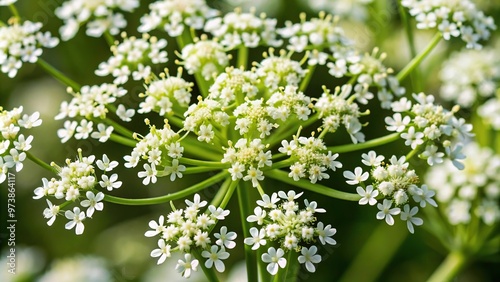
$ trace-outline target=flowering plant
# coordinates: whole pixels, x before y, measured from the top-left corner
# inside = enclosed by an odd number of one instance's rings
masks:
[[[461,116],[459,105],[443,106],[435,96],[404,85],[405,78],[418,72],[417,68],[442,39],[461,38],[468,49],[480,49],[496,27],[492,19],[480,11],[468,0],[457,1],[453,4],[421,0],[401,1],[401,15],[415,17],[417,29],[437,29],[436,34],[425,48],[396,73],[383,62],[388,55],[375,47],[371,53],[363,53],[342,29],[340,17],[322,12],[315,16],[300,15],[297,22],[287,21],[283,23],[264,14],[238,9],[224,14],[201,0],[161,0],[149,4],[136,29],[125,33],[127,22],[123,12],[132,13],[139,9],[139,0],[90,1],[68,0],[54,12],[64,22],[59,31],[61,40],[69,42],[84,25],[88,36],[101,37],[109,44],[110,54],[94,69],[95,79],[104,83],[83,85],[56,69],[42,58],[44,48],[56,48],[60,39],[49,32],[43,33],[43,24],[24,20],[18,13],[15,1],[0,1],[0,6],[9,6],[13,16],[6,22],[0,22],[0,63],[2,72],[13,79],[25,63],[35,63],[65,85],[71,98],[62,102],[55,119],[65,121],[57,133],[62,143],[70,144],[75,140],[120,147],[120,158],[113,153],[91,154],[75,145],[73,158],[48,163],[30,152],[35,137],[29,129],[43,125],[39,112],[24,113],[23,107],[1,110],[0,182],[5,182],[10,171],[20,172],[28,159],[53,173],[34,190],[34,199],[44,199],[48,205],[42,213],[49,226],[63,219],[66,228],[81,236],[90,220],[104,212],[108,203],[122,205],[163,205],[164,212],[146,225],[144,236],[158,239],[150,254],[160,264],[180,253],[175,269],[186,279],[201,269],[209,281],[218,281],[226,270],[226,262],[235,250],[244,250],[248,281],[276,281],[294,277],[302,269],[312,274],[324,259],[324,247],[337,244],[334,217],[323,217],[319,214],[336,214],[335,207],[321,208],[317,201],[305,198],[311,194],[372,206],[372,217],[389,225],[404,224],[411,234],[421,225],[440,236],[436,211],[444,211],[451,225],[470,223],[475,215],[494,230],[500,220],[499,191],[495,185],[498,162],[493,152],[482,153],[489,160],[487,180],[476,181],[448,176],[474,169],[467,156],[480,154],[467,146],[475,136],[471,123]],[[443,98],[452,99],[459,90],[469,94],[456,97],[456,104],[470,107],[479,96],[491,96],[498,87],[498,67],[485,82],[481,77],[462,85],[450,82],[444,85]],[[130,173],[151,189],[176,183],[174,191],[161,196],[146,198],[121,197],[116,190],[129,191],[125,175]],[[378,152],[374,148],[390,143],[402,144],[400,148],[387,154]],[[433,275],[436,280],[455,276],[459,266]],[[222,221],[238,211],[241,219],[238,227]],[[373,136],[366,131],[377,124],[384,124],[386,132]],[[487,102],[477,110],[485,116],[493,111]],[[443,71],[443,77],[452,79],[457,66]],[[480,204],[477,196],[476,186],[486,187]],[[328,75],[326,81],[315,82],[316,75],[322,72]],[[465,207],[477,206],[477,214],[464,213]],[[219,184],[216,194],[204,193],[205,189]],[[483,240],[498,240],[485,231]],[[228,208],[231,202],[237,202],[239,211]],[[194,183],[186,185],[185,176],[193,177]],[[429,167],[431,171],[427,181],[423,174]],[[183,206],[178,208],[177,200],[184,200]],[[468,89],[479,88],[478,95]],[[446,173],[440,164],[447,163]],[[459,199],[453,198],[457,188]],[[254,57],[255,50],[263,53]]]

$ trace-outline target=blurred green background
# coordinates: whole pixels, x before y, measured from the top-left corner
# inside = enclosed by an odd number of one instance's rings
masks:
[[[156,260],[150,257],[149,252],[156,247],[156,239],[143,237],[148,221],[170,211],[168,204],[145,207],[128,207],[106,203],[104,211],[94,214],[94,219],[85,221],[85,231],[82,237],[64,229],[65,219],[60,216],[52,227],[48,227],[41,213],[46,206],[45,200],[32,200],[33,190],[40,185],[43,177],[50,178],[54,176],[26,160],[24,170],[16,175],[16,245],[18,257],[18,273],[27,272],[26,281],[35,281],[35,277],[48,270],[54,261],[79,255],[90,255],[104,258],[113,281],[173,281],[181,276],[174,271],[175,258],[170,260],[173,264],[156,266]],[[375,209],[348,202],[326,198],[307,192],[307,199],[315,200],[328,211],[320,220],[337,228],[337,233],[334,237],[338,245],[319,251],[326,255],[314,274],[299,273],[299,281],[335,281],[342,277],[369,240],[370,246],[361,258],[362,267],[358,277],[364,281],[424,281],[440,263],[445,253],[436,240],[421,228],[417,228],[415,235],[409,235],[402,221],[391,227],[375,219]],[[62,164],[65,158],[75,159],[77,148],[82,148],[85,155],[94,154],[99,158],[103,153],[123,163],[122,157],[131,150],[120,145],[102,144],[97,142],[72,140],[62,145],[56,135],[63,122],[52,119],[58,112],[61,101],[70,99],[63,86],[43,72],[41,68],[33,64],[25,64],[13,80],[0,73],[0,105],[7,109],[23,105],[26,113],[40,111],[44,125],[31,131],[35,137],[32,153],[46,161]],[[353,38],[362,50],[370,51],[376,46],[389,55],[385,62],[397,72],[411,59],[396,2],[374,0],[366,9],[366,20],[346,19],[341,22],[347,36]],[[80,84],[97,84],[113,81],[109,78],[96,77],[93,73],[99,63],[110,57],[109,49],[104,39],[86,37],[82,28],[75,38],[52,49],[44,49],[43,58]],[[309,7],[310,1],[297,0],[265,1],[233,1],[232,2],[208,1],[211,6],[226,11],[232,11],[232,4],[255,5],[256,9],[278,19],[281,24],[286,20],[298,21],[299,12],[307,12],[311,17],[318,14]],[[173,184],[167,179],[160,179],[156,185],[145,187],[135,177],[137,170],[129,171],[122,167],[117,171],[124,184],[115,194],[125,197],[147,197],[165,194],[200,180],[185,178]],[[15,4],[23,18],[44,23],[44,29],[56,34],[61,21],[53,15],[53,10],[64,1],[58,0],[25,0]],[[464,47],[461,42],[451,41],[440,45],[425,62],[421,69],[426,82],[424,92],[435,93],[439,88],[438,73],[440,64],[452,51]],[[500,274],[500,260],[480,261],[467,268],[458,281],[498,281]],[[321,95],[321,85],[325,84],[332,89],[341,82],[332,81],[325,70],[316,72],[308,92],[310,96]],[[371,111],[370,124],[365,132],[368,140],[381,135],[384,130],[383,111]],[[137,35],[135,28],[147,8],[144,2],[134,14],[125,14],[128,21],[127,34]],[[500,22],[500,2],[483,0],[477,3],[480,8]],[[240,230],[237,203],[233,200],[228,207],[232,212],[228,220],[235,231]],[[346,185],[340,172],[324,184],[342,190],[353,189]],[[144,90],[140,84],[129,84],[129,100],[122,102],[132,104],[139,102],[137,94]],[[378,148],[376,152],[390,156],[404,151],[400,144]],[[348,162],[353,159],[359,160],[361,152],[340,156],[345,169],[351,169],[357,164]],[[132,130],[142,133],[148,131],[140,115],[136,115]],[[243,251],[233,252],[227,265],[236,268],[243,257]],[[417,47],[424,47],[432,33],[420,32],[416,34]],[[169,68],[174,66],[176,43],[169,39]],[[2,199],[1,225],[5,224],[6,188],[0,189]],[[382,252],[395,252],[384,268],[377,273],[379,263],[384,264]],[[208,198],[218,190],[216,185],[203,192],[201,197]],[[9,9],[1,7],[0,18],[5,21],[10,17]],[[11,277],[4,273],[5,264],[1,265],[0,281],[10,281]],[[258,60],[264,48],[251,51],[252,60]],[[270,183],[277,190],[291,188]],[[411,80],[407,79],[404,84],[412,91]],[[348,139],[335,138],[334,142],[349,142]],[[238,250],[242,250],[242,236],[238,240]],[[6,237],[5,227],[1,228],[1,235]],[[0,261],[5,262],[4,252]],[[418,169],[419,163],[411,163]],[[6,241],[2,238],[2,248]]]

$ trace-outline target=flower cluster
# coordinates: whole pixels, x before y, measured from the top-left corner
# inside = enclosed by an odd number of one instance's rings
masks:
[[[217,15],[218,11],[210,8],[207,4],[205,0],[161,0],[149,4],[149,13],[144,15],[141,19],[141,24],[138,28],[138,32],[148,32],[160,27],[171,36],[174,37],[178,36],[182,34],[186,26],[195,29],[202,29],[207,19],[211,18]]]
[[[266,146],[262,143],[261,139],[257,139],[249,140],[245,138],[240,138],[233,147],[231,140],[229,142],[229,147],[225,149],[224,158],[220,161],[223,163],[228,163],[232,166],[228,170],[230,173],[233,180],[242,179],[245,181],[252,181],[253,187],[257,187],[260,181],[264,179],[263,173],[261,168],[272,166],[272,157],[270,149],[266,151]]]
[[[465,158],[461,151],[463,142],[469,137],[474,135],[471,133],[472,125],[466,123],[463,118],[457,118],[454,114],[458,111],[458,107],[454,107],[451,111],[447,111],[442,106],[434,104],[434,96],[421,93],[412,95],[416,102],[414,104],[406,98],[403,98],[396,102],[392,102],[392,108],[395,113],[392,117],[386,117],[387,130],[401,133],[401,137],[405,140],[405,144],[415,150],[425,147],[419,157],[427,160],[427,163],[431,166],[435,164],[442,163],[445,155],[451,159],[457,168],[462,169],[463,165],[459,161]],[[408,115],[401,115],[405,113]]]
[[[208,98],[219,101],[225,108],[238,99],[238,101],[244,101],[245,97],[251,99],[255,98],[259,90],[258,86],[259,82],[257,74],[251,71],[246,71],[232,67],[227,67],[225,71],[219,74],[210,88]]]
[[[314,245],[308,248],[307,246],[315,243],[319,240],[322,245],[328,244],[335,245],[336,241],[331,237],[336,233],[336,229],[328,225],[325,226],[323,222],[316,222],[315,213],[322,213],[327,212],[323,209],[318,207],[315,201],[309,202],[306,198],[304,201],[305,209],[299,209],[299,203],[296,201],[303,193],[296,194],[293,190],[286,192],[281,191],[274,193],[270,196],[266,194],[262,195],[262,199],[257,201],[258,206],[254,210],[254,214],[247,217],[247,221],[251,223],[256,223],[259,227],[252,227],[249,231],[251,237],[245,238],[244,243],[252,246],[253,251],[271,244],[276,241],[279,245],[278,249],[272,246],[267,249],[268,252],[263,254],[261,258],[263,262],[268,263],[267,270],[271,275],[276,275],[279,269],[285,267],[287,263],[286,259],[282,256],[287,252],[293,251],[302,253],[298,258],[299,263],[304,264],[309,272],[315,272],[315,265],[321,261],[321,256],[317,253],[317,247]]]
[[[172,130],[169,124],[167,122],[162,129],[158,129],[154,126],[150,126],[150,132],[137,143],[130,155],[125,156],[125,167],[129,168],[136,167],[141,159],[145,159],[147,163],[142,166],[145,170],[138,173],[138,178],[144,178],[143,183],[145,185],[157,182],[158,169],[162,168],[164,172],[160,172],[161,176],[166,176],[170,175],[170,180],[173,181],[177,178],[182,178],[182,173],[186,168],[184,165],[179,165],[179,160],[182,156],[184,149],[180,144],[180,138],[179,134]],[[149,124],[148,120],[145,121]]]
[[[144,236],[149,237],[159,236],[158,245],[159,249],[154,249],[151,253],[152,257],[158,258],[158,264],[161,264],[175,252],[179,252],[184,253],[184,260],[180,259],[176,265],[176,269],[184,278],[189,278],[192,272],[197,270],[199,263],[198,259],[193,258],[192,252],[201,253],[201,257],[206,258],[205,267],[210,268],[214,267],[219,272],[224,272],[225,268],[223,260],[229,258],[229,254],[226,249],[232,249],[237,245],[234,241],[238,235],[234,232],[228,232],[227,226],[222,226],[219,233],[213,233],[214,239],[210,239],[210,233],[216,225],[218,221],[223,220],[231,211],[209,205],[205,213],[201,213],[200,208],[206,207],[207,201],[201,201],[199,194],[195,194],[193,201],[185,200],[187,207],[184,209],[175,209],[167,215],[167,221],[162,214],[157,222],[153,220],[149,222],[149,226],[152,230],[147,231]]]
[[[286,51],[282,50],[279,57],[274,55],[274,50],[270,48],[269,54],[264,54],[264,58],[260,63],[256,63],[257,67],[256,72],[266,87],[271,91],[276,91],[279,87],[292,86],[298,86],[308,71],[303,69],[298,61],[293,60],[287,55]]]
[[[479,147],[477,143],[470,143],[465,146],[464,150],[467,154],[474,157],[465,159],[465,168],[459,175],[453,170],[453,165],[449,162],[431,168],[426,177],[426,180],[430,187],[436,191],[436,197],[443,213],[446,217],[449,223],[453,225],[470,224],[476,217],[481,219],[484,224],[491,225],[500,222],[500,176],[500,156],[496,155],[491,149]]]
[[[301,22],[299,23],[293,23],[289,21],[285,22],[285,27],[278,29],[278,33],[284,38],[288,39],[287,49],[296,52],[302,52],[311,48],[316,50],[309,59],[309,65],[317,65],[315,64],[325,65],[328,57],[327,53],[323,52],[324,49],[328,49],[333,53],[347,46],[351,46],[351,41],[345,37],[343,29],[337,25],[338,18],[322,12],[320,13],[318,18],[313,18],[307,21],[305,14],[301,14],[300,18]]]
[[[463,107],[470,107],[477,103],[480,99],[485,99],[494,96],[497,87],[500,83],[500,60],[497,49],[491,48],[486,48],[481,50],[466,50],[452,54],[449,59],[445,61],[440,73],[440,78],[443,84],[440,92],[440,96],[448,101],[452,101]]]
[[[145,92],[139,95],[139,97],[145,98],[145,101],[140,103],[139,106],[138,113],[144,114],[152,111],[156,112],[161,116],[169,115],[175,112],[181,112],[181,109],[187,108],[191,100],[191,92],[193,84],[194,83],[185,81],[181,76],[183,74],[180,68],[177,76],[171,76],[167,73],[161,73],[159,79],[152,79],[148,81]]]
[[[409,9],[409,13],[414,16],[417,22],[417,28],[424,29],[436,28],[441,32],[442,36],[445,40],[449,40],[453,37],[459,37],[468,44],[465,47],[479,49],[482,47],[479,41],[488,39],[492,30],[496,29],[493,18],[485,16],[483,12],[476,9],[475,4],[468,0],[445,1],[425,0],[402,0],[401,5]]]
[[[369,5],[375,1],[372,0],[318,0],[314,1],[302,1],[315,11],[325,11],[339,16],[344,19],[345,18],[356,21],[364,21],[368,18],[369,12]]]
[[[47,48],[52,48],[58,45],[59,39],[51,36],[50,32],[41,32],[42,24],[38,22],[25,21],[20,24],[18,19],[13,19],[9,20],[9,25],[0,25],[0,67],[2,72],[6,74],[11,78],[15,77],[19,69],[22,67],[23,63],[36,63],[43,52],[42,47]]]
[[[44,217],[48,220],[47,224],[50,226],[54,223],[62,208],[74,202],[85,199],[79,202],[82,208],[87,208],[86,212],[81,211],[80,207],[76,206],[71,210],[66,210],[64,214],[69,221],[65,226],[66,230],[74,228],[77,235],[83,234],[84,228],[83,221],[87,218],[91,218],[95,211],[102,211],[104,206],[102,202],[104,195],[102,192],[97,192],[97,187],[110,191],[120,188],[122,184],[118,179],[118,175],[115,173],[110,176],[107,175],[118,165],[118,161],[111,161],[105,153],[102,157],[102,160],[96,160],[94,155],[83,157],[80,148],[78,151],[78,157],[74,162],[66,158],[66,166],[62,167],[52,164],[55,168],[60,179],[53,178],[49,180],[45,178],[42,179],[43,185],[35,189],[33,198],[38,199],[52,197],[58,200],[66,201],[60,205],[55,205],[48,199],[46,199],[48,206],[43,213]],[[101,181],[97,177],[94,163],[101,172]]]
[[[496,130],[500,130],[500,101],[499,99],[495,97],[490,99],[483,104],[478,107],[477,111],[478,115],[482,118],[483,123],[487,124]]]
[[[290,167],[290,172],[288,176],[297,181],[302,178],[308,178],[312,184],[323,179],[328,179],[331,177],[325,172],[329,169],[333,171],[342,167],[342,164],[336,160],[339,154],[332,154],[329,150],[326,154],[327,148],[322,139],[311,137],[300,137],[295,140],[288,141],[284,140],[280,143],[283,145],[279,148],[279,152],[283,153],[290,156],[290,161],[294,163]]]
[[[261,45],[279,47],[283,42],[277,38],[276,27],[277,21],[276,19],[268,18],[263,14],[259,17],[255,16],[253,11],[249,13],[244,13],[237,9],[236,11],[225,14],[224,17],[219,17],[213,18],[207,21],[204,27],[204,31],[211,33],[215,38],[219,39],[222,45],[231,49],[235,48],[241,45],[251,48]]]
[[[100,119],[104,120],[107,116],[110,108],[114,109],[113,103],[119,98],[127,94],[126,90],[114,84],[105,84],[100,85],[84,86],[75,94],[72,89],[67,89],[74,97],[69,103],[65,101],[61,103],[60,112],[55,118],[57,120],[68,118],[78,119],[80,121],[70,120],[64,121],[64,128],[59,129],[57,134],[63,143],[74,137],[77,139],[86,139],[90,137],[97,139],[101,142],[106,142],[115,128],[102,123],[97,124],[97,131],[94,131],[94,122],[91,120]],[[121,103],[115,111],[115,113],[121,120],[129,122],[135,113],[132,109],[127,110]]]
[[[356,94],[351,96],[352,86],[353,85],[347,84],[341,87],[337,87],[333,95],[327,87],[323,87],[323,94],[315,103],[314,108],[319,114],[323,121],[322,130],[325,130],[329,132],[336,132],[340,125],[343,124],[350,136],[353,143],[364,142],[365,138],[364,134],[361,131],[362,125],[358,118],[363,114],[360,111],[358,104],[354,103],[353,100],[356,96]]]
[[[142,38],[128,37],[123,33],[123,42],[116,45],[111,46],[112,55],[107,62],[102,62],[95,72],[96,75],[103,76],[111,75],[115,77],[114,84],[119,85],[124,84],[128,81],[130,76],[137,81],[147,79],[151,74],[151,65],[164,63],[168,62],[167,51],[161,50],[167,46],[167,40],[148,35],[143,33]]]
[[[427,185],[417,186],[419,179],[415,171],[409,168],[409,164],[404,156],[399,158],[392,156],[387,164],[384,162],[385,156],[377,155],[375,151],[371,151],[362,155],[362,160],[363,164],[371,168],[370,172],[363,172],[362,167],[355,167],[354,172],[348,171],[344,171],[344,176],[347,180],[347,184],[353,185],[357,186],[357,193],[362,197],[359,201],[360,206],[368,204],[372,206],[376,204],[379,211],[376,216],[379,220],[385,219],[386,223],[390,225],[394,225],[394,220],[393,216],[400,215],[402,221],[406,221],[408,229],[411,233],[415,233],[413,225],[423,225],[423,220],[415,216],[418,212],[418,207],[412,204],[420,205],[423,209],[428,203],[433,206],[438,206],[433,198],[435,192],[428,189]],[[382,195],[384,199],[382,203],[378,203],[377,196]],[[365,184],[371,179],[371,184]]]
[[[74,37],[78,31],[81,25],[86,24],[87,26],[86,35],[94,37],[99,37],[108,32],[112,35],[119,34],[120,30],[126,27],[127,23],[123,15],[120,11],[133,12],[139,5],[139,0],[96,0],[92,1],[78,0],[70,0],[65,2],[59,7],[55,11],[56,16],[65,22],[59,31],[63,40],[67,41]]]
[[[3,183],[7,179],[8,169],[14,167],[16,172],[22,171],[23,163],[28,155],[26,153],[32,148],[31,144],[34,138],[32,135],[25,136],[24,134],[19,134],[21,129],[21,128],[28,129],[40,126],[42,123],[39,112],[36,112],[30,115],[26,114],[23,114],[23,107],[13,108],[10,112],[0,107],[0,165],[0,183]]]
[[[183,61],[178,63],[182,64],[189,74],[200,74],[205,80],[209,80],[224,70],[224,69],[229,63],[230,56],[225,51],[224,47],[219,42],[212,40],[208,40],[204,35],[200,38],[202,39],[187,45],[182,49],[180,57]]]

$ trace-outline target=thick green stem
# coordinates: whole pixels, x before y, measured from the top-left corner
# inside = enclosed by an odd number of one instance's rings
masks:
[[[220,149],[203,142],[201,142],[187,135],[181,142],[181,144],[185,149],[186,154],[197,156],[211,160],[218,161],[216,160],[221,160],[223,156],[223,152],[217,153]]]
[[[237,188],[238,199],[240,210],[240,220],[242,223],[243,234],[244,238],[252,237],[251,236],[249,231],[251,226],[247,220],[247,216],[251,214],[251,210],[249,202],[249,195],[248,190],[243,184]],[[258,257],[255,255],[258,253],[251,249],[251,246],[244,244],[245,255],[245,259],[247,272],[247,281],[258,281],[258,277],[257,264]]]
[[[204,166],[216,168],[228,168],[230,167],[229,164],[219,162],[215,161],[208,161],[192,159],[184,157],[181,157],[179,161],[184,164],[187,164],[195,166]]]
[[[102,119],[103,122],[113,127],[115,131],[116,131],[125,136],[126,137],[132,138],[134,134],[134,132],[121,125],[114,121],[109,118],[104,118],[106,119]],[[97,123],[97,120],[96,121]]]
[[[416,58],[417,54],[413,33],[413,24],[410,20],[404,7],[399,3],[399,11],[401,18],[402,22],[403,22],[409,46],[411,56]],[[421,72],[417,66],[411,74],[411,79],[413,84],[414,92],[420,92],[422,89]]]
[[[189,187],[177,192],[163,196],[150,198],[136,199],[130,199],[113,196],[109,195],[105,195],[104,201],[124,205],[149,205],[160,204],[179,199],[184,198],[199,191],[208,187],[215,184],[225,178],[229,174],[225,171],[223,171],[214,176],[211,177],[190,187]]]
[[[238,48],[238,58],[237,67],[241,67],[244,69],[248,68],[247,67],[248,55],[248,49],[244,44],[240,44],[242,45]]]
[[[371,140],[363,143],[354,144],[350,144],[337,146],[331,146],[327,149],[334,153],[340,153],[351,152],[365,149],[379,146],[387,144],[395,141],[399,139],[400,139],[399,134],[400,133],[393,133],[388,135],[374,139]]]
[[[296,181],[289,177],[287,173],[283,171],[279,170],[269,170],[271,171],[266,171],[265,176],[275,179],[288,184],[308,190],[326,196],[343,200],[352,201],[359,201],[361,197],[360,195],[339,191],[329,187],[320,184],[314,183],[314,184],[307,180],[303,179]]]
[[[20,15],[17,9],[14,4],[10,4],[9,7],[10,10],[14,17],[18,18],[16,19],[21,19],[20,16]]]
[[[406,65],[405,68],[398,73],[396,77],[400,82],[413,71],[416,67],[420,65],[423,60],[437,45],[441,40],[442,36],[440,32],[439,32],[434,35],[434,36],[431,41],[425,49],[423,50]]]
[[[56,174],[58,173],[57,169],[51,166],[45,162],[35,156],[29,152],[25,152],[27,157],[32,161],[43,168],[47,170]]]
[[[58,80],[63,84],[70,87],[75,91],[80,91],[81,86],[77,83],[49,64],[41,58],[38,58],[37,62],[39,66],[40,66],[51,75]]]
[[[299,90],[303,92],[304,91],[306,90],[309,84],[314,72],[316,68],[316,65],[309,65],[308,68],[306,75],[302,81],[299,87]]]
[[[106,31],[105,33],[104,31],[104,37],[109,46],[113,46],[115,43],[115,38],[108,32],[110,31]]]
[[[112,133],[109,138],[111,140],[117,143],[127,146],[132,147],[132,148],[136,146],[137,142],[137,141],[134,140],[129,138],[124,137],[120,135],[114,134]]]
[[[373,281],[377,281],[380,275],[396,253],[408,235],[408,232],[405,227],[396,225],[397,226],[388,226],[385,222],[379,224],[376,229],[372,231],[369,237],[364,241],[363,246],[342,276],[338,281],[342,282],[359,281],[363,281],[368,282]],[[373,259],[373,254],[377,254],[377,259]]]
[[[452,281],[453,278],[457,276],[457,275],[463,268],[466,264],[467,260],[466,256],[462,253],[458,251],[453,251],[448,254],[446,258],[441,264],[434,272],[431,276],[427,281],[430,282],[443,282]]]

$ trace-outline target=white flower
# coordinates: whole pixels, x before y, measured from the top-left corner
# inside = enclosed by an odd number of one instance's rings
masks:
[[[212,245],[210,251],[211,252],[205,251],[201,252],[202,257],[207,258],[206,262],[205,263],[205,267],[210,268],[211,269],[214,264],[217,271],[222,273],[225,269],[225,264],[221,261],[229,257],[229,253],[225,251],[224,247],[222,247],[222,245],[220,250],[217,249],[220,248],[216,245]]]
[[[418,193],[413,195],[413,200],[418,203],[419,203],[422,208],[426,207],[426,203],[428,203],[433,206],[437,208],[437,204],[436,202],[433,198],[435,194],[435,191],[428,188],[428,186],[424,184],[421,187],[418,191]]]
[[[262,225],[264,219],[266,215],[266,211],[264,210],[260,207],[255,207],[254,210],[254,215],[251,215],[247,217],[247,221],[250,222],[257,222],[258,225]]]
[[[82,210],[81,212],[79,207],[75,207],[74,206],[73,211],[67,210],[65,213],[65,217],[70,220],[67,224],[66,222],[65,228],[69,230],[70,229],[74,228],[76,225],[75,232],[77,235],[81,235],[84,231],[84,225],[82,221],[85,219],[85,214]]]
[[[48,203],[48,208],[45,208],[45,210],[43,212],[44,217],[48,219],[47,225],[51,226],[54,222],[59,212],[60,208],[59,206],[55,205],[54,205],[47,199],[46,198],[47,205]]]
[[[357,193],[362,197],[359,201],[358,203],[361,205],[366,205],[367,203],[372,206],[376,204],[377,202],[376,196],[377,197],[379,193],[379,191],[378,190],[374,190],[372,185],[367,185],[366,190],[362,188],[364,187],[358,186],[356,189]]]
[[[102,175],[102,181],[99,181],[99,183],[102,188],[106,188],[108,191],[112,191],[113,189],[117,189],[121,187],[122,185],[122,181],[117,181],[118,177],[119,176],[115,173],[114,175],[113,173],[109,179],[107,175]]]
[[[276,193],[273,193],[270,198],[267,194],[262,195],[262,200],[257,200],[257,203],[258,205],[263,207],[264,208],[276,208],[276,204],[279,200]]]
[[[401,220],[403,220],[407,221],[407,227],[409,231],[413,234],[414,233],[414,229],[413,224],[419,226],[423,224],[423,220],[421,218],[415,217],[414,217],[418,212],[418,207],[413,207],[410,211],[410,207],[407,203],[402,210],[401,215]]]
[[[188,207],[190,207],[194,209],[198,209],[202,207],[205,207],[207,203],[207,201],[201,201],[200,195],[199,194],[195,194],[192,203],[191,201],[186,199],[185,202]]]
[[[442,157],[445,155],[443,152],[438,152],[438,147],[434,145],[429,145],[431,146],[426,146],[425,151],[420,155],[422,158],[427,159],[427,163],[431,166],[444,162]]]
[[[332,238],[330,237],[336,234],[336,229],[331,227],[329,223],[326,227],[322,222],[318,222],[318,223],[315,230],[321,243],[324,245],[327,243],[331,245],[335,245],[336,241]]]
[[[117,109],[116,111],[116,115],[122,120],[126,122],[129,122],[133,119],[131,119],[135,114],[135,110],[133,109],[129,109],[127,110],[123,104],[119,104]]]
[[[66,120],[64,123],[64,128],[60,129],[57,130],[57,134],[61,141],[63,143],[67,142],[73,136],[78,125],[79,124],[75,121]]]
[[[5,165],[9,168],[15,167],[16,171],[17,172],[21,171],[23,167],[23,163],[22,163],[26,158],[26,153],[24,152],[19,153],[15,148],[13,148],[8,152],[11,154],[4,157],[5,163]]]
[[[164,217],[162,214],[159,218],[158,224],[156,221],[152,220],[149,223],[149,227],[153,229],[154,230],[148,230],[145,234],[146,237],[152,237],[157,235],[165,231],[164,221]]]
[[[225,210],[219,207],[216,208],[215,206],[211,205],[208,208],[208,209],[215,218],[221,220],[226,219],[224,218],[230,214],[230,212],[229,210]]]
[[[252,166],[247,171],[247,175],[243,177],[243,180],[246,181],[250,180],[252,181],[252,185],[253,187],[257,187],[259,185],[259,181],[264,179],[263,172],[257,168],[256,168]]]
[[[105,205],[101,202],[104,198],[104,194],[101,192],[97,192],[99,193],[95,194],[91,191],[87,191],[86,194],[87,199],[82,201],[81,204],[82,207],[88,207],[87,211],[86,212],[87,217],[92,217],[93,214],[95,210],[102,211],[104,206]]]
[[[81,119],[80,125],[76,127],[76,134],[74,135],[76,139],[87,139],[92,132],[93,130],[93,123],[91,120],[90,122],[85,119],[83,119],[82,121]]]
[[[348,179],[346,182],[347,183],[351,185],[355,185],[367,180],[369,176],[369,174],[368,172],[364,172],[363,174],[363,171],[361,167],[356,167],[354,171],[354,173],[350,171],[344,171],[343,176]]]
[[[150,254],[152,258],[153,257],[159,257],[158,261],[157,262],[158,265],[163,263],[166,259],[167,258],[171,256],[171,251],[170,253],[171,247],[169,244],[166,244],[164,239],[159,239],[158,242],[158,247],[160,248],[152,250]]]
[[[149,185],[150,182],[154,184],[157,180],[157,176],[156,178],[157,172],[156,167],[153,163],[151,166],[148,164],[144,164],[143,167],[146,170],[138,172],[138,177],[140,178],[144,178],[143,182],[141,182],[145,185]]]
[[[384,199],[383,203],[378,203],[377,207],[380,211],[377,213],[376,218],[380,220],[385,219],[386,223],[389,225],[393,225],[394,223],[393,215],[397,215],[401,212],[400,208],[394,208],[390,209],[393,203],[391,200],[385,199]]]
[[[183,176],[182,172],[186,170],[186,167],[183,165],[179,165],[179,163],[178,159],[173,159],[172,162],[171,166],[166,166],[164,170],[164,173],[165,171],[166,175],[170,175],[170,179],[171,181],[175,181],[176,177],[180,178],[184,177]]]
[[[14,141],[14,148],[20,151],[27,151],[31,149],[31,143],[33,139],[33,136],[31,135],[26,138],[26,140],[23,134],[20,134],[17,141]],[[0,147],[0,153],[1,151],[1,145]],[[10,140],[5,140],[8,141]]]
[[[387,125],[387,130],[391,131],[402,132],[410,122],[411,118],[409,116],[405,116],[404,119],[400,113],[396,113],[393,117],[387,117],[386,116],[385,121],[388,126]]]
[[[269,263],[266,268],[268,272],[272,275],[276,275],[279,269],[279,268],[283,268],[286,266],[287,262],[285,258],[283,258],[284,252],[281,248],[275,249],[274,247],[270,247],[267,253],[262,254],[261,258],[263,262],[268,263]]]
[[[28,114],[23,115],[22,119],[18,120],[18,122],[19,126],[29,129],[33,127],[37,127],[41,125],[42,124],[42,120],[40,118],[39,120],[40,114],[39,112],[34,112],[31,116],[27,115]]]
[[[12,4],[16,2],[18,0],[0,0],[0,6],[7,6]]]
[[[97,126],[97,130],[99,131],[95,131],[91,133],[91,137],[98,140],[103,143],[107,141],[111,135],[114,129],[112,126],[110,126],[106,127],[104,124],[100,123]]]
[[[96,164],[100,170],[107,172],[111,171],[112,170],[116,167],[117,167],[119,163],[116,161],[110,161],[110,160],[106,154],[103,154],[102,159],[103,160],[98,160],[97,159]]]
[[[362,156],[362,163],[368,166],[379,166],[381,163],[385,158],[383,155],[377,155],[375,151],[371,150],[373,151],[369,151],[368,154],[363,153]]]
[[[222,247],[224,246],[229,249],[233,249],[236,245],[237,244],[233,241],[236,239],[237,235],[235,232],[227,232],[227,228],[226,226],[222,226],[220,230],[220,233],[215,233],[213,237],[217,238],[216,244]]]
[[[248,245],[252,245],[252,250],[254,250],[258,249],[261,245],[265,245],[266,244],[266,240],[264,239],[266,234],[264,229],[260,229],[260,230],[255,227],[251,227],[249,231],[252,237],[249,237],[244,239],[244,243]]]
[[[309,249],[303,246],[301,250],[301,254],[298,258],[299,263],[304,264],[305,264],[306,269],[310,272],[315,272],[316,268],[315,268],[314,264],[317,264],[321,262],[321,256],[317,254],[317,247],[312,245]]]
[[[197,271],[197,268],[200,262],[196,259],[192,259],[192,255],[190,253],[186,253],[184,256],[184,260],[180,259],[178,261],[176,267],[175,267],[178,272],[182,274],[183,277],[188,278],[191,276],[192,271]]]

